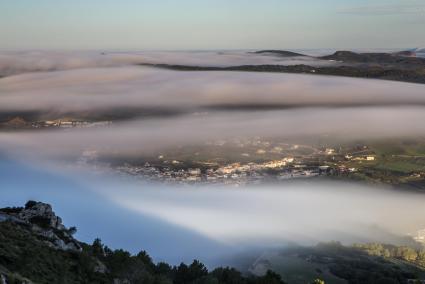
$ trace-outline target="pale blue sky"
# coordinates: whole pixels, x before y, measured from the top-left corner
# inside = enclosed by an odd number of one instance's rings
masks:
[[[0,49],[22,49],[39,48],[60,49],[64,48],[91,49],[235,49],[281,48],[345,48],[412,47],[425,45],[425,4],[423,0],[261,0],[255,1],[243,0],[66,0],[0,0]]]

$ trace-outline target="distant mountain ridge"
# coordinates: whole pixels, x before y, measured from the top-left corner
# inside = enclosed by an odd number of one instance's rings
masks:
[[[309,56],[302,54],[294,52],[282,50],[259,50],[261,51],[256,51],[252,53],[259,54],[272,54],[277,55],[283,57],[299,57],[297,56],[309,57]]]
[[[390,53],[359,53],[351,51],[338,51],[329,55],[317,57],[308,56],[308,57],[316,59],[319,64],[312,66],[304,64],[298,64],[294,65],[286,64],[282,64],[254,65],[252,64],[220,67],[201,65],[203,66],[186,65],[141,63],[140,66],[148,66],[178,71],[237,71],[260,72],[286,73],[320,75],[326,75],[385,80],[419,83],[425,84],[425,58],[415,56],[416,52],[407,50],[405,51]],[[249,53],[254,54],[270,54],[278,56],[288,57],[307,56],[294,52],[282,50],[262,50]],[[326,63],[321,65],[320,60]],[[334,64],[328,62],[334,60]]]
[[[405,51],[393,53],[357,53],[350,51],[338,51],[334,53],[335,54],[319,57],[321,59],[328,60],[332,60],[344,62],[349,63],[368,63],[391,64],[407,65],[416,66],[425,66],[425,59],[421,58],[414,57],[414,52],[409,51]]]
[[[422,58],[416,58],[416,53],[425,52],[425,49],[418,49],[416,50],[407,50],[396,52],[389,53],[381,52],[369,52],[361,53],[345,50],[339,50],[332,54],[323,56],[315,57],[315,58],[323,60],[333,60],[341,62],[350,63],[369,63],[392,64],[410,64],[415,66],[420,65],[425,65],[425,60]],[[311,56],[284,50],[259,50],[252,53],[259,54],[269,54],[278,56],[283,57],[313,57]]]

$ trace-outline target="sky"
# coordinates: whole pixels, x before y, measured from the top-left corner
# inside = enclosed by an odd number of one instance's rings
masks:
[[[242,0],[119,0],[0,0],[0,49],[111,49],[164,50],[256,49],[273,48],[286,49],[309,48],[405,48],[425,46],[423,31],[425,27],[425,3],[421,0],[265,0],[258,1]]]

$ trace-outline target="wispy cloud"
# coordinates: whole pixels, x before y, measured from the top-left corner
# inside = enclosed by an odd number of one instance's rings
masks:
[[[425,86],[421,84],[411,84],[373,80],[307,75],[234,72],[181,72],[143,67],[122,67],[118,68],[97,68],[23,74],[0,79],[0,112],[15,111],[36,111],[47,112],[52,109],[58,112],[71,112],[100,111],[105,109],[137,107],[151,109],[172,109],[177,111],[200,109],[222,106],[274,106],[289,107],[374,105],[425,105]]]
[[[231,246],[272,244],[277,245],[288,242],[296,242],[304,245],[313,244],[319,241],[328,241],[336,238],[347,243],[359,241],[382,241],[399,242],[395,236],[404,236],[409,232],[413,232],[424,226],[424,219],[420,218],[424,197],[413,193],[398,192],[342,183],[318,183],[314,184],[305,182],[275,187],[267,186],[229,190],[225,188],[169,188],[165,187],[159,188],[152,185],[137,185],[119,186],[119,193],[114,185],[98,186],[100,194],[105,195],[111,200],[127,209],[142,213],[188,229],[214,240]]]
[[[368,15],[385,16],[389,15],[412,14],[421,14],[425,15],[425,3],[419,3],[415,4],[393,4],[379,5],[359,6],[347,8],[341,10],[338,12],[344,14],[361,15]]]
[[[268,64],[291,65],[304,64],[316,66],[317,65],[332,65],[333,63],[309,57],[286,57],[249,53],[246,51],[220,51],[180,52],[150,51],[136,52],[138,51],[124,52],[74,51],[2,51],[0,54],[0,76],[7,76],[31,72],[37,72],[71,70],[87,68],[98,68],[127,66],[136,65],[141,63],[160,64],[170,64],[200,66],[215,66],[219,67],[243,65],[257,65]]]

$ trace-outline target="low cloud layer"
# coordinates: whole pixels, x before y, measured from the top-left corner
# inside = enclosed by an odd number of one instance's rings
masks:
[[[0,79],[0,111],[82,111],[94,111],[105,108],[136,107],[174,109],[188,109],[219,106],[255,106],[260,105],[280,107],[307,106],[402,105],[425,105],[425,85],[373,80],[307,75],[259,73],[249,72],[182,72],[143,67],[119,67],[117,68],[89,69],[26,74]]]
[[[385,81],[322,76],[244,72],[183,72],[144,67],[111,67],[22,74],[0,79],[0,112],[22,111],[36,111],[42,113],[57,112],[86,112],[90,114],[119,110],[126,112],[126,108],[138,108],[146,110],[158,110],[156,116],[145,119],[138,117],[124,122],[116,123],[111,127],[95,129],[73,129],[66,131],[48,131],[10,132],[0,133],[0,150],[9,154],[16,153],[23,156],[59,157],[76,158],[87,149],[95,150],[101,153],[127,156],[182,145],[201,143],[213,139],[231,138],[237,136],[251,137],[258,136],[290,138],[332,135],[353,139],[364,138],[413,137],[425,135],[425,110],[425,85]],[[162,116],[163,111],[178,114],[172,117]]]
[[[179,114],[172,117],[159,116],[114,122],[112,126],[86,129],[82,128],[0,132],[0,154],[44,168],[52,161],[59,173],[87,186],[121,208],[152,217],[174,226],[181,227],[218,243],[247,246],[269,244],[279,245],[291,241],[306,244],[337,239],[348,242],[359,241],[395,241],[399,237],[423,228],[424,198],[420,195],[388,191],[344,184],[318,184],[286,185],[279,188],[268,187],[235,189],[223,188],[169,188],[154,184],[135,184],[113,180],[81,180],[81,174],[74,175],[68,167],[64,169],[58,161],[76,161],[87,149],[108,156],[133,157],[159,150],[235,137],[266,137],[312,139],[319,137],[343,137],[348,140],[411,137],[425,136],[425,85],[372,80],[319,76],[239,72],[180,72],[143,67],[119,65],[124,61],[133,62],[124,55],[116,54],[118,66],[100,58],[91,63],[92,56],[88,56],[88,61],[78,61],[51,67],[56,71],[27,73],[0,79],[0,112],[22,111],[55,112],[96,112],[121,108],[137,108],[171,110]],[[52,66],[47,59],[45,71]]]
[[[403,190],[397,191],[346,183],[321,183],[316,180],[312,182],[283,183],[277,186],[233,187],[179,187],[168,185],[136,182],[132,180],[116,179],[113,174],[92,175],[86,171],[78,172],[57,167],[49,172],[38,162],[30,168],[8,161],[0,161],[2,188],[2,206],[22,206],[29,198],[51,203],[67,226],[76,225],[79,230],[77,238],[90,243],[96,237],[100,237],[110,248],[124,248],[136,253],[145,248],[156,260],[178,264],[182,261],[191,262],[195,257],[212,265],[225,265],[222,259],[252,248],[282,247],[288,244],[314,245],[318,242],[337,240],[347,244],[355,242],[382,242],[402,244],[408,241],[406,237],[425,227],[424,212],[424,195]]]
[[[117,204],[140,213],[149,215],[196,232],[215,241],[235,246],[252,245],[262,246],[266,244],[270,246],[293,242],[305,245],[311,245],[321,241],[338,240],[347,243],[359,241],[400,242],[402,238],[425,227],[423,204],[425,196],[419,194],[407,193],[343,183],[305,183],[284,184],[277,186],[267,186],[237,189],[221,188],[170,188],[152,185],[120,186],[121,190],[117,192],[114,186],[101,186],[99,192],[107,196]]]
[[[184,115],[179,117],[133,121],[126,123],[121,123],[114,126],[94,129],[77,129],[66,131],[44,131],[10,132],[0,133],[0,150],[11,155],[23,157],[48,158],[68,158],[77,159],[85,150],[94,150],[103,155],[126,156],[133,156],[139,154],[144,154],[187,145],[200,144],[213,140],[240,137],[252,138],[256,136],[287,139],[315,139],[324,135],[348,140],[369,139],[380,139],[406,137],[416,137],[425,135],[425,125],[420,122],[425,121],[425,113],[422,107],[405,107],[367,108],[312,108],[262,112],[217,112],[212,114],[194,115]]]
[[[189,52],[143,51],[139,52],[135,51],[130,51],[126,52],[122,51],[0,51],[0,76],[7,76],[31,72],[55,71],[86,68],[94,68],[128,66],[145,63],[154,64],[168,64],[202,66],[215,66],[220,67],[246,65],[259,65],[268,64],[291,65],[301,64],[314,65],[331,65],[336,63],[307,57],[282,57],[271,54],[256,54],[246,51],[209,51]]]

